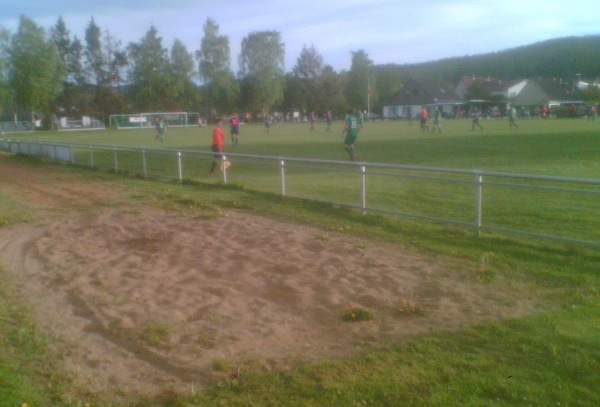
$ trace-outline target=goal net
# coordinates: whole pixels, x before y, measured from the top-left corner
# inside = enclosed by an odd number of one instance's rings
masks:
[[[115,114],[110,116],[110,127],[118,129],[136,129],[153,127],[157,118],[162,118],[166,123],[168,127],[195,126],[199,125],[199,121],[200,117],[199,113],[181,112],[158,112],[154,113],[120,114]]]

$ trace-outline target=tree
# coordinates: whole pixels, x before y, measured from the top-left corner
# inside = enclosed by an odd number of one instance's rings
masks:
[[[198,89],[194,83],[192,78],[196,75],[193,57],[187,50],[185,46],[181,41],[176,39],[173,44],[171,50],[170,61],[173,89],[174,87],[174,105],[169,107],[169,109],[186,111],[191,110],[196,110],[200,101],[200,97]]]
[[[403,82],[401,73],[392,65],[375,66],[376,89],[377,99],[373,101],[372,109],[373,111],[382,112],[383,106],[391,100],[402,87]]]
[[[85,35],[85,43],[84,54],[86,58],[86,72],[89,82],[96,84],[102,84],[106,82],[107,70],[107,64],[102,53],[101,34],[101,30],[99,26],[97,26],[93,18],[92,18],[86,28]]]
[[[201,41],[200,49],[196,52],[196,56],[199,66],[199,76],[205,83],[203,90],[206,102],[206,111],[218,113],[234,110],[239,96],[239,86],[232,73],[230,67],[231,62],[229,41],[228,37],[219,35],[219,27],[214,20],[207,18],[204,28],[204,36]]]
[[[84,50],[84,54],[86,58],[86,69],[88,78],[94,86],[93,106],[90,113],[101,117],[106,122],[110,114],[124,111],[124,99],[120,92],[120,86],[122,79],[121,74],[122,70],[128,63],[127,57],[125,51],[121,47],[121,42],[118,40],[106,29],[103,36],[101,30],[92,18],[90,22],[86,28],[85,37],[86,44]]]
[[[85,96],[83,92],[83,87],[85,83],[85,75],[82,65],[82,45],[76,37],[72,42],[70,34],[62,17],[59,17],[56,24],[51,30],[51,38],[57,48],[60,58],[66,69],[66,74],[62,93],[58,101],[58,110],[61,114],[69,117],[73,117],[82,115],[85,108]]]
[[[283,100],[284,57],[285,57],[284,45],[281,41],[280,33],[276,31],[253,32],[243,39],[239,61],[240,70],[239,74],[242,79],[242,99],[249,111],[268,111],[276,104]]]
[[[344,79],[342,75],[337,74],[331,66],[327,65],[322,70],[321,74],[317,81],[317,85],[319,98],[319,111],[331,111],[335,115],[340,116],[344,115],[347,102],[343,94],[344,86]]]
[[[323,68],[323,58],[313,45],[308,49],[305,44],[292,71],[296,77],[302,80],[314,80],[321,75]]]
[[[298,107],[304,111],[323,111],[323,107],[319,100],[318,80],[321,75],[323,68],[323,59],[313,45],[309,48],[304,46],[292,71],[295,77],[298,82],[297,86],[299,93],[303,99]]]
[[[42,113],[45,127],[50,128],[55,103],[62,90],[62,83],[65,77],[65,67],[61,60],[57,49],[54,43],[46,37],[45,29],[37,26],[35,22],[25,16],[21,16],[17,33],[12,36],[9,52],[9,83],[15,101],[21,106],[34,112]]]
[[[128,63],[127,54],[121,47],[121,42],[114,37],[107,29],[102,38],[101,54],[102,54],[104,76],[102,82],[98,84],[96,96],[96,103],[100,108],[101,115],[106,121],[111,113],[123,113],[125,102],[123,95],[121,94],[120,87],[122,80],[122,70]]]
[[[176,93],[172,83],[172,75],[169,74],[170,69],[170,65],[168,57],[168,50],[162,47],[162,38],[158,36],[158,32],[153,25],[139,43],[132,43],[128,45],[129,56],[131,67],[129,74],[129,78],[131,85],[131,100],[136,108],[143,111],[162,111],[166,106],[171,106],[175,103]]]
[[[375,85],[375,80],[372,74],[373,64],[364,50],[352,51],[352,57],[351,68],[349,72],[349,79],[345,89],[345,95],[348,102],[352,108],[356,108],[363,110],[368,107],[369,98],[373,95],[370,94]]]
[[[203,28],[204,32],[204,36],[201,41],[200,49],[196,51],[195,55],[199,65],[199,77],[205,82],[209,82],[230,71],[230,47],[228,37],[219,35],[219,26],[212,18],[207,18]]]
[[[0,27],[0,118],[4,113],[4,109],[10,102],[10,91],[8,78],[9,74],[8,68],[10,36],[9,31]]]
[[[584,99],[586,101],[590,103],[599,103],[600,101],[600,87],[594,86],[590,86],[589,88],[583,91]]]

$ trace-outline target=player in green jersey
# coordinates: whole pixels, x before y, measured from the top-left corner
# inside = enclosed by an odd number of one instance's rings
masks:
[[[357,159],[357,156],[354,151],[354,145],[358,135],[358,121],[351,110],[348,110],[348,113],[345,119],[345,125],[342,134],[343,138],[345,134],[344,143],[345,149],[350,155],[350,160],[353,161]]]

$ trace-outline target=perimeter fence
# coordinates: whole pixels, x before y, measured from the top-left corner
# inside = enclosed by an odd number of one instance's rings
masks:
[[[233,164],[228,170],[225,165],[219,175],[223,183],[234,183],[248,189],[302,199],[323,202],[355,209],[365,213],[383,213],[417,220],[450,224],[474,229],[477,233],[488,232],[506,233],[600,247],[600,179],[550,176],[430,167],[325,160],[228,153],[228,158]],[[144,177],[203,182],[214,182],[208,175],[214,153],[206,151],[146,148],[0,139],[0,150],[16,154],[30,155],[102,170],[138,174]]]

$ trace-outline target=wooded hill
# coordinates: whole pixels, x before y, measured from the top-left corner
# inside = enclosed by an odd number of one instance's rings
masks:
[[[414,77],[425,78],[429,77],[438,78],[456,84],[462,75],[489,76],[505,79],[534,78],[561,78],[565,80],[572,80],[580,73],[581,78],[592,79],[600,76],[600,35],[580,37],[569,37],[549,40],[533,44],[491,53],[469,56],[455,57],[424,63],[406,65],[390,64],[376,66],[377,71],[397,70],[403,78]]]

